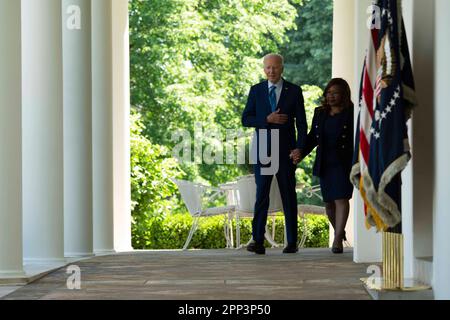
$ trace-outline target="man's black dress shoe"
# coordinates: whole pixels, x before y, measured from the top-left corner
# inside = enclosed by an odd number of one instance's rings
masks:
[[[247,247],[247,251],[252,252],[263,255],[265,254],[265,249],[264,245],[259,243],[253,242],[251,242]]]
[[[298,248],[296,244],[288,244],[287,247],[286,246],[283,250],[283,253],[294,253],[298,252]]]

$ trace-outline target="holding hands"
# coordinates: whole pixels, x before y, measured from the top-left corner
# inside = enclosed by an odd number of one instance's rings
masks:
[[[288,115],[284,114],[280,114],[280,109],[277,109],[276,111],[270,114],[267,118],[267,122],[271,124],[276,124],[280,125],[284,124],[288,122]],[[292,150],[289,156],[292,160],[294,164],[295,165],[296,165],[300,162],[302,158],[301,151],[300,149],[295,149],[293,150]]]
[[[293,160],[294,165],[296,165],[301,162],[302,157],[301,150],[299,149],[296,149],[292,150],[289,157]]]
[[[284,124],[288,122],[288,115],[284,114],[280,114],[280,109],[277,109],[276,111],[270,114],[267,118],[267,122],[271,124],[276,124],[280,125]],[[290,159],[292,159],[294,165],[296,165],[301,162],[302,158],[301,150],[299,149],[295,149],[293,150],[292,150],[289,156]]]

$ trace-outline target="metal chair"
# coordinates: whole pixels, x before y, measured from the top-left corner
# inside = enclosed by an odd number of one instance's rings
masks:
[[[301,240],[300,239],[299,247],[303,248],[307,239],[307,223],[306,214],[325,215],[326,217],[326,212],[325,208],[321,206],[304,204],[299,204],[297,207],[299,214],[303,221],[303,230]],[[305,187],[302,185],[297,185],[297,190],[302,191],[307,198],[317,197],[322,201],[320,190],[320,186]]]
[[[254,214],[254,207],[256,199],[256,185],[254,175],[250,175],[244,176],[237,180],[235,190],[236,208],[235,212],[236,220],[236,247],[239,248],[244,247],[240,243],[240,228],[239,224],[240,218],[252,218]],[[271,235],[266,224],[265,238],[273,247],[278,247],[282,246],[274,240],[275,234],[275,218],[279,212],[283,212],[283,209],[281,197],[277,181],[275,177],[273,178],[269,197],[270,199],[270,203],[268,211],[268,216],[271,216],[273,220],[272,227],[272,233]],[[284,243],[286,243],[286,229],[284,232]],[[248,245],[253,239],[251,238],[246,245]]]
[[[177,186],[184,202],[189,212],[194,219],[187,239],[183,247],[183,251],[187,249],[198,226],[199,218],[223,215],[225,219],[224,224],[224,233],[227,244],[227,248],[234,248],[232,229],[230,225],[232,215],[235,210],[235,205],[216,207],[206,207],[205,202],[210,203],[224,194],[223,190],[216,188],[184,180],[171,179]]]

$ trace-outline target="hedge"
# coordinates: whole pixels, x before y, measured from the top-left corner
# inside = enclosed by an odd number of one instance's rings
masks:
[[[141,225],[141,232],[133,234],[133,247],[136,249],[178,249],[182,248],[192,225],[193,219],[189,214],[175,214],[162,217],[153,217],[145,221],[145,225]],[[223,233],[225,218],[222,216],[202,218],[189,246],[190,249],[217,249],[226,247],[226,241]],[[328,221],[326,217],[314,215],[306,215],[307,223],[307,239],[304,247],[328,247]],[[240,220],[241,244],[245,244],[251,236],[251,219],[246,218]],[[283,243],[284,233],[284,218],[281,216],[275,218],[276,228],[275,242]],[[299,219],[298,226],[300,240],[303,230],[303,220]],[[272,229],[272,218],[268,217],[268,225],[270,232]],[[235,238],[236,222],[233,218],[233,235]]]

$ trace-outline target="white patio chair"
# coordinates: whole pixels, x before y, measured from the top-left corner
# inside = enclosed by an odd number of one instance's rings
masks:
[[[256,185],[254,175],[250,175],[239,178],[236,184],[236,208],[235,212],[236,220],[236,247],[241,249],[240,238],[240,229],[239,224],[240,218],[248,217],[249,218],[253,218],[254,212],[254,207],[256,199]],[[283,212],[283,209],[281,197],[277,181],[277,180],[274,176],[272,183],[269,197],[270,201],[268,212],[268,216],[273,218],[272,229],[272,236],[266,227],[265,237],[272,247],[277,247],[282,246],[274,241],[275,233],[275,218],[278,213]],[[286,243],[286,230],[284,230],[284,243]],[[244,246],[248,245],[253,239],[251,238]]]
[[[232,228],[230,226],[231,216],[235,209],[235,206],[209,207],[203,203],[210,203],[223,194],[223,191],[217,188],[212,187],[184,180],[171,179],[177,186],[184,202],[189,212],[194,219],[187,239],[183,247],[183,251],[187,249],[198,226],[199,218],[204,217],[209,217],[213,216],[224,215],[225,220],[224,225],[224,233],[227,245],[227,248],[233,248],[233,238],[230,234]]]
[[[326,215],[325,208],[321,206],[305,204],[298,204],[297,208],[298,214],[303,220],[302,236],[299,243],[299,248],[303,248],[307,239],[307,223],[306,214]],[[298,184],[296,189],[304,194],[308,198],[316,197],[322,201],[320,190],[320,186],[305,187],[301,184]]]

